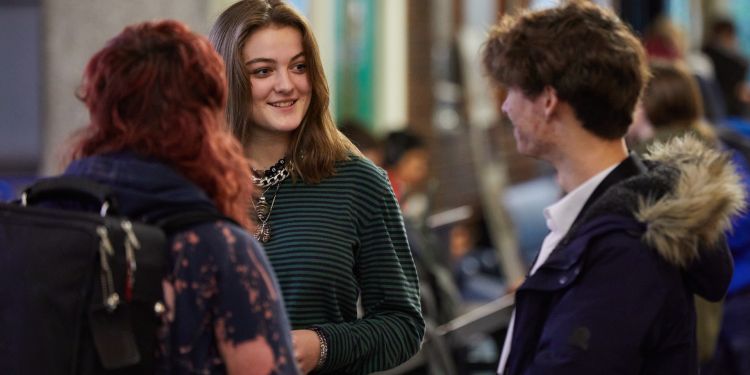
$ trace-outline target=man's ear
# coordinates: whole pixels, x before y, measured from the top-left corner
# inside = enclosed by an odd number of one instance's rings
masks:
[[[546,120],[550,120],[556,113],[558,111],[559,101],[556,90],[550,86],[545,86],[542,93],[544,97],[544,114]]]

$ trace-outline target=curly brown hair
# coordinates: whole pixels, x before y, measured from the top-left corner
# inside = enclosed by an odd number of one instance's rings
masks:
[[[487,72],[495,82],[504,86],[520,88],[528,97],[536,97],[546,87],[554,87],[559,98],[572,106],[577,117],[588,131],[604,139],[616,139],[623,136],[632,120],[632,113],[649,75],[645,54],[642,44],[629,27],[610,11],[584,1],[573,0],[560,7],[534,12],[523,13],[518,16],[504,16],[491,30],[483,50],[483,63]]]

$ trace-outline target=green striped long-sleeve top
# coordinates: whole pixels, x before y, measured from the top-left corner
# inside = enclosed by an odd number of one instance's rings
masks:
[[[271,238],[264,246],[279,281],[285,304],[293,329],[319,328],[328,342],[328,354],[321,373],[365,374],[390,368],[402,363],[418,351],[424,332],[424,322],[421,314],[417,276],[405,233],[401,214],[385,172],[366,159],[353,156],[348,160],[337,163],[336,173],[317,184],[307,184],[287,178],[279,187],[274,200],[275,186],[265,193],[266,200],[273,205],[269,219]],[[364,315],[357,317],[357,297],[361,297]]]

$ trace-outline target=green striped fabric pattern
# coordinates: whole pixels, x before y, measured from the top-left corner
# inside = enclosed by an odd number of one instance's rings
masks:
[[[421,315],[417,274],[407,242],[401,214],[385,172],[367,160],[352,156],[350,160],[338,162],[336,174],[314,185],[286,179],[279,188],[270,217],[271,239],[264,247],[278,279],[293,330],[320,327],[329,344],[328,357],[322,372],[354,374],[365,374],[393,367],[407,360],[419,349],[424,331],[424,322]],[[357,317],[357,301],[361,294],[364,317]],[[267,201],[272,203],[275,187],[266,192]]]

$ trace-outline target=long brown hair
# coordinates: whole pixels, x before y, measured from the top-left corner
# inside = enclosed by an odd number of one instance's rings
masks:
[[[250,229],[252,225],[247,216],[251,188],[248,164],[238,143],[226,129],[223,114],[226,102],[226,87],[223,62],[205,38],[193,33],[184,25],[176,21],[148,22],[127,27],[91,58],[87,65],[78,95],[90,111],[90,124],[78,133],[70,156],[74,159],[121,150],[130,150],[144,156],[153,157],[172,166],[205,191],[220,211]]]
[[[312,96],[308,110],[299,127],[293,131],[289,154],[297,175],[308,183],[316,183],[335,172],[335,162],[349,158],[350,154],[361,155],[357,148],[337,130],[329,110],[330,95],[319,54],[317,43],[307,22],[290,6],[279,0],[241,0],[228,8],[220,15],[210,31],[209,38],[226,63],[226,72],[229,89],[229,96],[226,115],[233,132],[240,140],[244,146],[248,146],[249,128],[252,124],[252,117],[250,105],[251,90],[249,76],[242,60],[242,50],[245,42],[251,34],[260,29],[272,26],[287,26],[295,28],[301,33],[308,74],[312,89]]]

